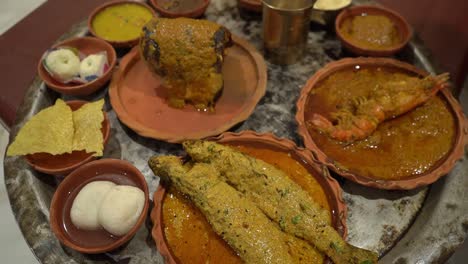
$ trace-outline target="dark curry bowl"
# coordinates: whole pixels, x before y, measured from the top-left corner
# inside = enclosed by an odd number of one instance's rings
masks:
[[[345,9],[338,14],[335,21],[335,31],[343,46],[352,53],[363,56],[375,56],[377,57],[390,56],[398,52],[404,48],[412,37],[412,30],[408,22],[400,15],[394,11],[380,6],[362,5]],[[380,15],[389,18],[395,27],[399,37],[399,42],[391,46],[377,49],[368,47],[361,46],[344,36],[342,26],[345,20],[358,16],[365,15]]]
[[[237,0],[238,4],[239,7],[253,12],[261,13],[262,11],[262,0]]]
[[[210,3],[210,0],[202,0],[201,3],[194,7],[187,10],[181,11],[180,12],[176,11],[172,11],[165,8],[161,0],[152,0],[150,1],[152,5],[157,11],[159,13],[164,17],[175,18],[179,17],[196,18],[201,16],[204,14]],[[167,0],[164,2],[168,2],[173,1],[175,0]],[[184,1],[178,1],[179,3]],[[193,1],[195,0],[191,0],[189,1]]]
[[[453,120],[454,125],[453,136],[451,140],[451,146],[446,154],[439,159],[429,168],[424,172],[413,174],[397,179],[382,179],[365,176],[355,172],[356,168],[350,170],[350,160],[347,165],[342,163],[343,160],[335,160],[327,155],[327,149],[323,149],[318,146],[319,132],[315,132],[315,139],[311,134],[306,125],[312,114],[320,109],[310,106],[310,99],[314,93],[314,89],[329,77],[338,72],[347,70],[370,69],[383,69],[388,68],[392,72],[399,71],[405,74],[422,77],[429,74],[411,65],[394,59],[382,58],[348,58],[337,61],[331,62],[314,74],[307,82],[303,88],[297,103],[296,121],[298,125],[298,133],[303,139],[305,146],[314,153],[319,161],[341,176],[362,185],[380,189],[392,189],[407,190],[430,184],[434,182],[451,171],[455,164],[462,156],[464,152],[464,147],[468,141],[468,123],[459,104],[447,88],[440,90],[438,96],[442,101]],[[431,142],[421,144],[422,148],[427,148]],[[344,145],[343,149],[348,148],[350,146]],[[393,120],[389,120],[381,124],[382,125]],[[364,161],[367,157],[359,157]],[[353,164],[360,164],[358,161]],[[352,164],[352,166],[362,166]],[[439,122],[434,119],[433,122]],[[409,112],[401,116],[411,113]]]
[[[345,237],[347,233],[346,222],[347,210],[341,193],[341,189],[337,181],[330,176],[327,168],[317,162],[311,152],[305,149],[297,147],[294,142],[287,139],[279,138],[270,133],[262,134],[251,131],[243,131],[239,133],[226,132],[217,137],[208,138],[216,142],[236,147],[245,147],[282,153],[290,155],[288,159],[298,162],[299,165],[306,169],[309,174],[312,175],[323,191],[324,197],[328,204],[332,219],[332,224],[339,234]],[[154,225],[152,231],[152,235],[158,250],[164,258],[166,263],[182,263],[175,255],[166,237],[166,232],[163,214],[164,200],[168,192],[165,186],[160,184],[157,191],[154,194],[154,207],[151,213],[151,219]],[[193,234],[185,234],[190,237]]]

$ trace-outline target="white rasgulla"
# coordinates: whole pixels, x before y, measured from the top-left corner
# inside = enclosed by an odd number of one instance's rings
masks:
[[[98,215],[99,222],[104,229],[113,235],[120,236],[124,235],[130,231],[136,223],[142,211],[145,204],[145,196],[143,191],[137,187],[120,185],[112,188],[107,194],[101,204]]]
[[[59,80],[66,82],[70,80],[79,74],[80,68],[80,60],[78,56],[72,51],[69,49],[63,48],[52,51],[46,56],[45,61],[46,66],[53,76]]]
[[[112,182],[108,181],[93,181],[84,186],[80,191],[74,200],[71,209],[70,215],[72,223],[77,227],[86,230],[96,230],[100,228],[100,225],[98,219],[98,213],[101,204],[104,198],[108,193],[116,184]]]

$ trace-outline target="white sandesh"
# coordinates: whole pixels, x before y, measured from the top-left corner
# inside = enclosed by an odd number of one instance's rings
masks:
[[[61,47],[46,52],[42,61],[44,67],[54,79],[60,82],[64,83],[68,83],[73,81],[77,79],[79,74],[80,68],[80,60],[78,51],[76,49],[68,47]]]
[[[104,74],[108,68],[108,64],[107,53],[105,51],[94,54],[91,54],[81,61],[79,74],[82,81],[85,82],[90,82],[98,78]]]

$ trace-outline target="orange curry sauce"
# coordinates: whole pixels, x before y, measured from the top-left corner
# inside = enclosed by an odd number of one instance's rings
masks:
[[[221,263],[225,264],[234,263],[242,263],[242,261],[223,239],[216,234],[200,211],[185,196],[173,189],[169,189],[163,201],[163,224],[165,237],[169,247],[173,255],[179,263]],[[330,207],[328,203],[326,194],[319,184],[300,163],[295,160],[287,153],[274,151],[269,149],[241,146],[237,146],[239,150],[254,157],[261,159],[273,165],[282,170],[309,193],[321,206],[330,212]],[[323,256],[317,252],[316,259],[312,260],[315,263],[323,263]]]
[[[439,96],[435,96],[424,104],[405,114],[393,119],[388,120],[378,126],[376,131],[366,139],[348,144],[336,141],[308,126],[308,131],[317,146],[342,169],[366,177],[385,180],[398,180],[425,173],[438,164],[449,152],[453,145],[455,137],[455,119],[446,101]],[[336,111],[336,106],[348,99],[358,96],[365,96],[379,84],[390,81],[403,80],[409,76],[405,73],[397,72],[393,70],[379,68],[375,69],[364,69],[358,70],[351,69],[338,72],[328,77],[312,90],[305,108],[305,119],[309,120],[313,113],[319,113],[330,119],[330,113]]]

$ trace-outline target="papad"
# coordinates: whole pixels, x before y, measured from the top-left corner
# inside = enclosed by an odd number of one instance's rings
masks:
[[[93,156],[102,156],[104,147],[103,141],[104,141],[102,132],[101,130],[104,119],[104,115],[102,110],[104,103],[104,99],[83,105],[82,107],[77,110],[73,112],[73,118],[75,133],[73,139],[73,150],[84,150],[88,153],[92,153],[94,152]]]
[[[49,153],[54,155],[72,152],[72,145],[74,133],[74,128],[71,108],[66,103],[60,99],[57,99],[55,105],[44,109],[34,116],[21,128],[12,144],[8,147],[7,156],[24,155],[38,153],[42,152]]]

